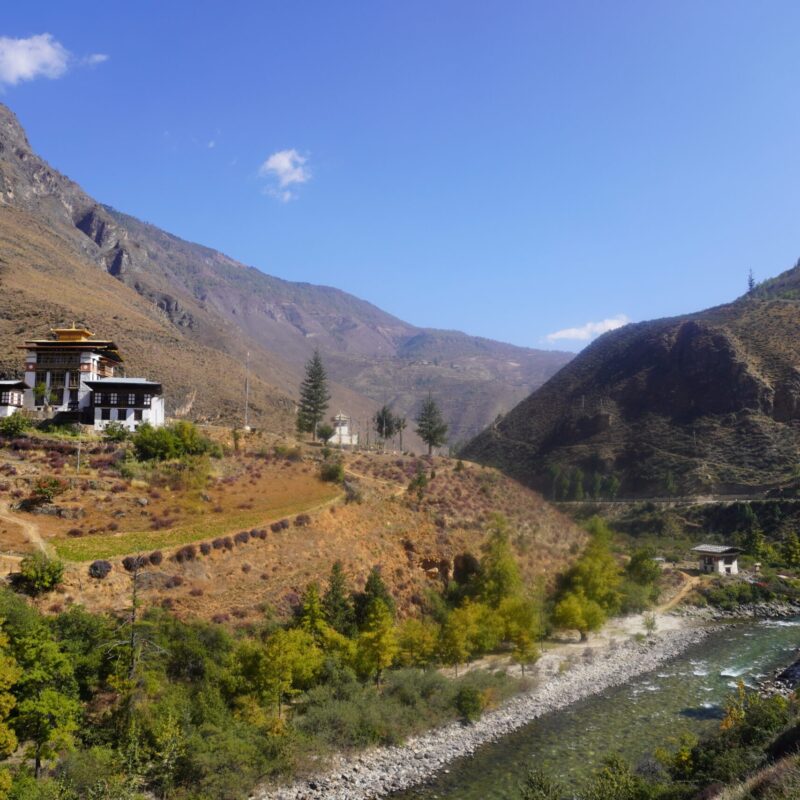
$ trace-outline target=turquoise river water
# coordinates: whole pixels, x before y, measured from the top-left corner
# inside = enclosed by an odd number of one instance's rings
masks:
[[[472,756],[452,763],[449,769],[421,787],[392,795],[392,800],[508,800],[514,797],[520,781],[532,766],[542,767],[576,787],[606,755],[616,751],[636,763],[685,730],[701,734],[719,725],[724,700],[740,679],[750,684],[793,662],[800,647],[800,619],[738,624],[713,633],[655,672],[638,677],[629,683],[578,702],[561,711],[542,717],[499,741],[484,746]]]

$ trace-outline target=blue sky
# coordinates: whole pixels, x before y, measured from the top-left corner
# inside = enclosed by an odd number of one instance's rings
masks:
[[[281,277],[338,286],[418,325],[452,328],[528,346],[579,349],[587,340],[551,336],[568,328],[572,337],[603,329],[605,319],[639,320],[693,310],[729,300],[745,291],[748,268],[761,280],[793,265],[800,253],[800,86],[797,56],[800,3],[784,2],[494,2],[418,0],[346,2],[100,2],[9,3],[0,21],[0,99],[19,115],[36,150],[99,200]]]

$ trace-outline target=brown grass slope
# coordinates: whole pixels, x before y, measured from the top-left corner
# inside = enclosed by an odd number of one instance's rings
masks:
[[[342,406],[354,416],[367,419],[379,404],[392,402],[398,412],[411,416],[428,390],[445,397],[454,440],[472,435],[546,379],[568,360],[570,355],[515,347],[459,333],[418,329],[338,289],[276,279],[208,248],[185,241],[94,201],[79,186],[47,165],[33,152],[21,127],[11,111],[0,104],[0,207],[4,205],[35,214],[92,264],[149,301],[184,338],[231,355],[239,362],[247,349],[256,354],[257,367],[268,382],[289,393],[295,393],[297,375],[315,347],[322,349],[335,382],[333,405]]]
[[[754,493],[790,480],[798,461],[800,427],[800,267],[796,267],[735,302],[695,314],[629,325],[599,338],[553,378],[467,446],[464,456],[500,467],[531,485],[551,491],[553,470],[581,468],[586,475],[615,473],[622,481],[623,493],[642,496],[666,494],[672,482],[675,491],[690,493]]]

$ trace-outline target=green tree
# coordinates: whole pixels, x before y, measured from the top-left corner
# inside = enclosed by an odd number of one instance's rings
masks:
[[[307,363],[305,369],[305,376],[300,388],[300,398],[297,419],[297,427],[300,432],[312,433],[312,437],[316,442],[318,427],[325,416],[330,398],[328,388],[327,375],[318,349]]]
[[[512,659],[520,665],[524,677],[526,665],[535,661],[538,656],[536,641],[540,631],[540,610],[537,604],[531,599],[519,596],[506,598],[500,603],[499,612],[504,628],[503,638],[512,645]]]
[[[62,693],[53,688],[44,688],[34,696],[21,700],[16,708],[15,729],[17,734],[22,740],[32,743],[28,753],[34,760],[34,775],[39,778],[43,760],[51,758],[61,750],[71,748],[73,741],[73,734],[78,728],[77,718],[81,707],[77,700]]]
[[[399,436],[399,447],[400,451],[403,451],[403,434],[407,427],[407,419],[404,417],[395,417],[396,427],[396,431]]]
[[[603,764],[594,774],[584,795],[585,800],[646,800],[651,796],[646,783],[644,779],[635,774],[630,765],[619,756],[614,755],[606,759]]]
[[[607,617],[602,607],[596,602],[587,597],[582,590],[573,590],[565,593],[555,606],[553,617],[554,621],[558,626],[569,629],[577,629],[580,633],[582,641],[586,641],[589,632],[600,628]]]
[[[37,552],[21,560],[19,574],[26,591],[33,595],[37,595],[51,591],[60,583],[64,572],[64,564],[58,560],[49,558],[45,553]]]
[[[440,660],[446,665],[454,667],[456,675],[458,674],[458,666],[468,660],[470,654],[469,637],[469,621],[464,615],[458,614],[457,610],[450,613],[445,620],[441,628],[438,648]]]
[[[603,493],[607,498],[612,500],[616,498],[619,492],[621,484],[616,475],[612,474],[604,478],[603,487]]]
[[[401,665],[409,667],[426,667],[432,662],[436,654],[439,641],[440,631],[439,625],[435,621],[428,619],[408,618],[399,625],[397,630],[398,650],[397,660]]]
[[[375,413],[373,420],[374,428],[377,434],[384,442],[393,437],[398,432],[399,419],[395,416],[387,405],[383,405],[379,411]]]
[[[572,473],[569,496],[572,501],[583,501],[585,497],[584,482],[584,474],[582,470],[576,467]]]
[[[0,629],[0,760],[6,759],[17,748],[17,740],[14,732],[9,723],[9,717],[16,704],[16,698],[10,690],[21,676],[21,669],[8,648],[9,643],[6,635]]]
[[[396,609],[395,603],[382,577],[379,566],[375,566],[368,575],[363,592],[355,594],[353,598],[356,621],[360,629],[366,622],[370,608],[376,600],[380,600],[386,607],[391,615],[394,616]]]
[[[300,624],[303,629],[314,637],[315,641],[319,642],[324,637],[327,624],[325,620],[323,607],[319,592],[319,588],[317,582],[312,582],[307,587],[302,600],[300,616]]]
[[[519,594],[522,588],[522,580],[518,564],[510,545],[508,524],[506,518],[499,514],[494,517],[489,530],[489,537],[481,563],[479,597],[493,608],[498,608],[504,599]]]
[[[744,548],[748,554],[757,559],[763,559],[767,553],[767,543],[763,532],[758,527],[753,527],[748,532],[745,538]]]
[[[446,442],[448,426],[444,421],[439,407],[430,393],[423,403],[419,413],[415,420],[417,424],[416,432],[428,447],[428,455],[432,454],[433,448],[442,446]]]
[[[383,600],[377,599],[370,604],[366,622],[357,642],[357,661],[359,670],[364,677],[375,676],[376,685],[380,685],[382,672],[392,664],[399,651],[396,631],[394,626],[393,615]]]
[[[30,422],[21,412],[17,411],[11,415],[0,420],[0,435],[10,437],[17,437],[23,434],[30,426]]]
[[[658,581],[661,575],[661,569],[659,565],[655,560],[655,550],[651,547],[642,547],[634,551],[625,569],[627,575],[629,579],[641,585],[648,585],[653,584]]]
[[[320,423],[317,428],[317,436],[323,444],[327,444],[333,436],[335,432],[333,426],[328,423]]]
[[[784,538],[782,549],[782,555],[784,563],[789,566],[795,567],[800,566],[800,539],[795,531],[791,531]]]
[[[550,777],[543,771],[537,769],[530,771],[519,788],[519,800],[562,800],[567,794],[565,788],[559,783]]]
[[[337,560],[332,567],[328,582],[328,586],[322,600],[323,612],[327,623],[340,634],[347,636],[354,635],[356,628],[355,614],[351,597],[347,589],[346,580],[341,562]]]

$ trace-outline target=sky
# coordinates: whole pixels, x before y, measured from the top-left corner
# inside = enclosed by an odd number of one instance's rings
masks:
[[[668,3],[435,0],[308,2],[35,2],[6,4],[0,19],[0,100],[17,113],[38,153],[102,202],[283,278],[337,286],[419,326],[450,328],[526,346],[578,350],[598,334],[624,323],[687,312],[729,301],[745,291],[749,269],[759,281],[793,266],[800,254],[800,85],[797,55],[799,3],[675,0]]]

